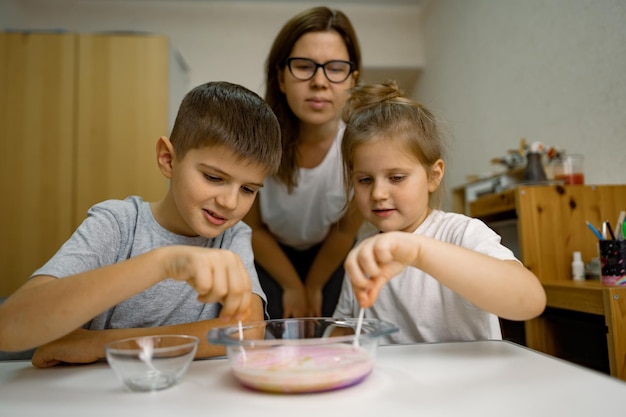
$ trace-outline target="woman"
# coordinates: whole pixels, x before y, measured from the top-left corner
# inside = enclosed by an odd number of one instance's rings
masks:
[[[337,302],[344,274],[342,263],[354,243],[356,234],[362,222],[360,214],[350,206],[346,207],[340,149],[344,126],[341,120],[341,109],[348,96],[348,90],[357,84],[361,62],[360,47],[352,24],[342,12],[324,7],[316,7],[296,15],[285,24],[273,42],[266,64],[266,100],[275,112],[281,125],[283,156],[278,173],[267,179],[252,209],[244,220],[253,228],[252,242],[259,278],[268,299],[268,315],[272,318],[332,315]]]

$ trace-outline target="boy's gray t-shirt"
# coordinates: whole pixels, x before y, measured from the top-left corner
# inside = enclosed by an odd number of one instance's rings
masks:
[[[252,284],[252,292],[260,296],[265,304],[266,298],[260,285],[254,265],[251,244],[251,229],[241,221],[215,238],[188,237],[175,234],[161,227],[153,217],[149,203],[134,195],[122,200],[108,200],[91,207],[87,217],[70,238],[49,261],[31,276],[46,275],[61,278],[119,262],[142,254],[158,247],[173,245],[187,245],[230,250],[239,255],[249,274]],[[217,303],[209,304],[198,302],[196,292],[188,284],[169,278],[113,307],[94,318],[82,327],[92,330],[124,328],[151,327],[187,323],[218,317],[221,305]]]

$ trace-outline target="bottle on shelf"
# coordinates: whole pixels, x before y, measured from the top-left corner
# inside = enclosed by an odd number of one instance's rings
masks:
[[[572,269],[572,279],[575,281],[581,281],[585,280],[585,266],[582,260],[581,256],[581,252],[575,251],[573,254],[573,260],[571,265]]]

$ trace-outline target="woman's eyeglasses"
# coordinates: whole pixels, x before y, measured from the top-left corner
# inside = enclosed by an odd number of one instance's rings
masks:
[[[321,64],[307,58],[302,58],[294,57],[286,59],[286,64],[292,76],[298,80],[307,81],[313,78],[317,72],[318,68],[322,68],[325,76],[331,83],[340,83],[346,80],[353,71],[354,64],[350,61],[336,60],[332,60]]]

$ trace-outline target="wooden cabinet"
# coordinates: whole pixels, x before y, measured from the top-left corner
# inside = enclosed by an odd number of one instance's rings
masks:
[[[2,236],[0,250],[2,277],[0,281],[0,296],[7,296],[26,280],[31,273],[51,256],[83,220],[89,207],[102,200],[138,194],[149,200],[160,199],[168,186],[158,170],[155,158],[155,145],[158,137],[169,135],[171,48],[165,36],[130,34],[19,33],[0,33],[0,171],[3,200],[0,210]]]
[[[626,185],[605,185],[569,186],[553,185],[551,186],[519,186],[501,193],[484,196],[469,204],[469,215],[490,222],[500,219],[511,218],[517,219],[518,240],[522,262],[543,281],[571,280],[571,264],[574,251],[580,251],[585,262],[598,255],[597,240],[584,222],[589,221],[599,227],[602,221],[609,220],[614,225],[621,210],[626,210]]]
[[[601,185],[573,186],[548,185],[544,186],[520,186],[500,193],[487,195],[469,203],[469,215],[484,220],[487,224],[495,225],[504,219],[515,220],[517,224],[517,242],[520,260],[541,280],[547,295],[547,307],[545,313],[536,319],[525,322],[522,327],[524,344],[534,349],[596,369],[626,380],[626,287],[606,287],[596,280],[575,283],[571,278],[571,264],[573,251],[580,251],[585,263],[598,256],[597,239],[587,227],[586,220],[597,226],[607,219],[614,225],[621,210],[626,210],[626,185]],[[503,321],[503,329],[515,332],[516,323]]]

